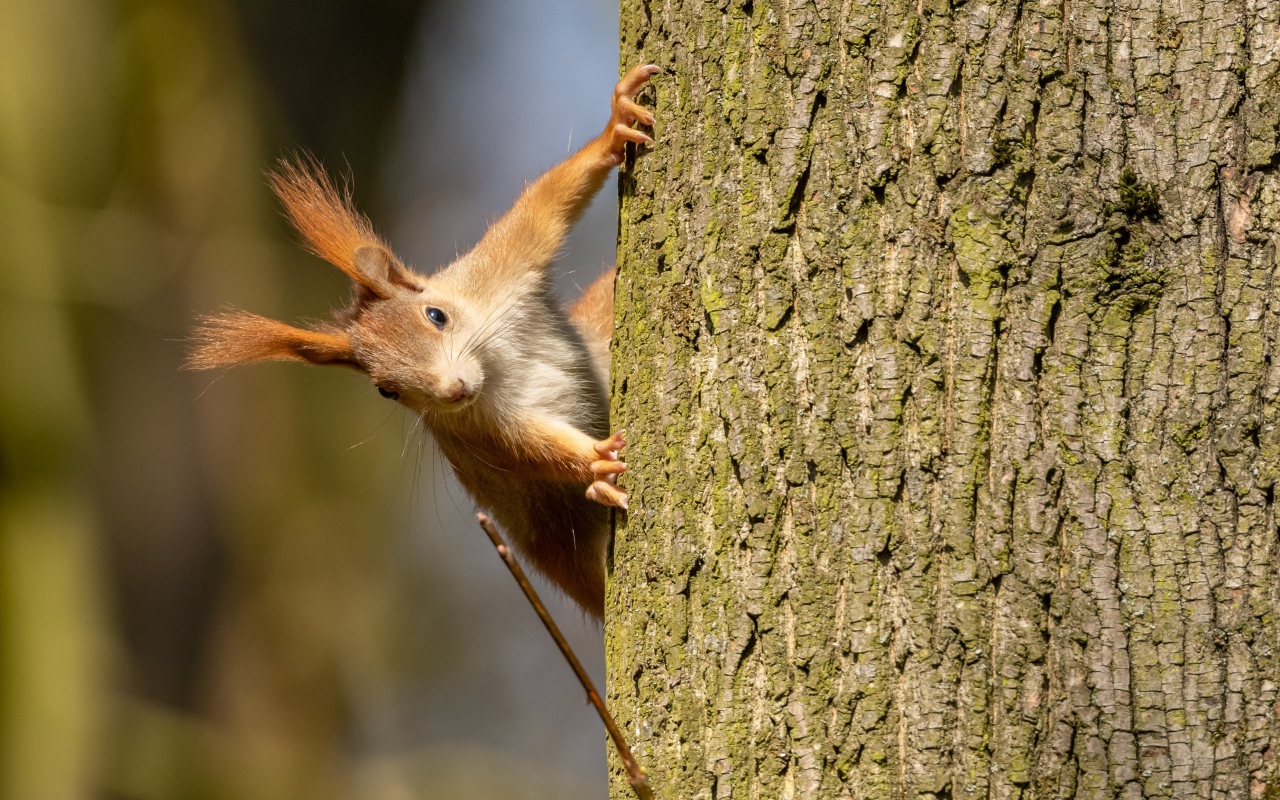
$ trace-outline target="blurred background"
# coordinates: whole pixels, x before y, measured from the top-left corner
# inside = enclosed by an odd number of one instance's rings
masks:
[[[86,798],[432,798],[604,798],[605,736],[579,688],[471,516],[472,502],[447,477],[428,437],[354,372],[273,363],[220,374],[182,372],[186,338],[197,315],[231,304],[290,321],[321,317],[345,302],[347,287],[338,271],[301,252],[268,191],[264,174],[278,157],[309,149],[334,173],[351,176],[357,202],[406,261],[427,272],[469,248],[525,184],[603,127],[617,70],[617,4],[604,0],[3,0],[0,20],[0,797],[27,800]],[[616,189],[608,186],[575,234],[556,279],[566,296],[613,262]],[[602,679],[600,628],[541,584],[582,659]]]

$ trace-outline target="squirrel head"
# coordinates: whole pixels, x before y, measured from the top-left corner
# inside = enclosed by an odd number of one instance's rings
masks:
[[[397,400],[418,413],[449,413],[472,405],[484,384],[483,347],[476,346],[485,317],[462,293],[451,291],[447,281],[423,277],[406,268],[374,232],[368,220],[353,208],[349,194],[339,192],[314,161],[282,162],[270,181],[290,220],[312,252],[340,268],[353,282],[353,300],[329,321],[302,328],[235,309],[205,318],[197,329],[187,366],[201,370],[269,360],[292,360],[315,364],[348,366],[367,374],[382,396]]]

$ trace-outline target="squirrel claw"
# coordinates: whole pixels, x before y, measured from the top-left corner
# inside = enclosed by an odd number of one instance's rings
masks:
[[[628,505],[628,497],[624,489],[604,480],[597,480],[586,490],[586,497],[602,505],[616,507],[627,511]]]
[[[626,431],[620,430],[613,434],[609,438],[595,443],[594,448],[596,452],[602,459],[606,459],[612,461],[617,461],[617,452],[624,448],[627,443],[623,436]]]
[[[639,92],[653,75],[662,71],[658,66],[650,64],[638,66],[630,70],[615,87],[611,107],[611,117],[604,136],[610,160],[620,161],[628,141],[638,144],[652,144],[654,139],[630,126],[638,122],[651,127],[657,122],[654,115],[634,101],[634,95]]]
[[[623,112],[619,115],[624,123],[631,124],[637,121],[647,126],[653,126],[657,120],[652,113],[635,102],[630,97],[624,96],[617,99],[616,106]]]
[[[615,87],[615,97],[619,97],[632,95],[639,91],[648,80],[654,75],[663,72],[659,66],[652,64],[635,66],[625,74]]]
[[[619,474],[626,471],[627,465],[618,459],[618,452],[628,444],[623,437],[623,431],[619,430],[606,439],[595,443],[593,448],[600,458],[591,465],[594,481],[586,491],[586,497],[603,505],[627,509],[627,494],[625,488],[617,486],[617,478]]]
[[[614,128],[614,134],[616,139],[623,142],[630,141],[639,144],[651,144],[654,140],[646,134],[619,122]]]

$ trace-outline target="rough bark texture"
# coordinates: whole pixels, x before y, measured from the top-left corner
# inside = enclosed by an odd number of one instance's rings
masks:
[[[652,95],[659,144],[624,170],[613,387],[615,423],[628,429],[632,514],[617,526],[607,628],[611,704],[631,736],[661,798],[1026,797],[1279,797],[1280,559],[1273,490],[1280,470],[1280,312],[1275,251],[1280,232],[1277,59],[1280,6],[1275,0],[1103,0],[711,2],[624,0],[622,62],[654,61],[667,69]],[[615,769],[614,797],[628,795]]]

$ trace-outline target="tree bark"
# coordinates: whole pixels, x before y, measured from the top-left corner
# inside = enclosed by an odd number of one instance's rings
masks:
[[[1280,467],[1280,316],[1275,253],[1280,227],[1277,58],[1280,5],[1272,0],[1169,2],[905,2],[624,0],[621,61],[663,65],[652,96],[659,142],[623,170],[613,382],[615,424],[629,431],[631,514],[617,526],[607,617],[609,699],[661,798],[1279,797],[1280,555],[1273,496]],[[613,797],[628,796],[615,763]]]

